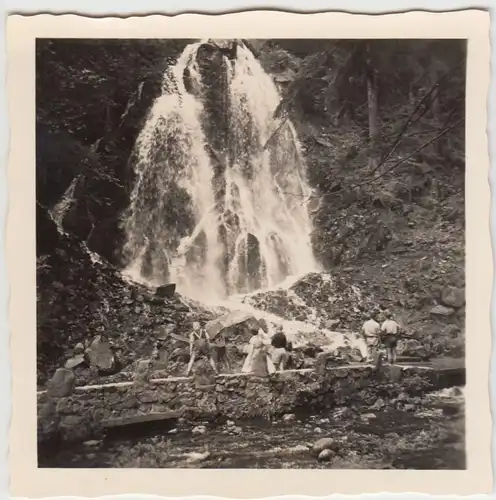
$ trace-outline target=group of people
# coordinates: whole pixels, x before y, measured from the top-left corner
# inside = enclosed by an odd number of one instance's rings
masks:
[[[280,327],[272,337],[270,338],[259,324],[250,326],[250,331],[251,337],[248,343],[247,355],[241,371],[244,373],[250,373],[260,376],[264,376],[275,372],[284,370],[290,356],[291,344]],[[193,367],[194,362],[201,358],[207,359],[214,372],[219,373],[209,335],[205,328],[200,326],[199,322],[195,322],[189,338],[189,349],[190,359],[187,368],[186,375],[189,376]]]
[[[248,345],[248,353],[241,371],[244,373],[250,373],[260,376],[264,376],[279,371],[283,371],[289,359],[289,351],[291,346],[281,328],[280,327],[270,339],[263,329],[254,327],[251,331],[252,336]]]
[[[385,318],[381,325],[379,322],[381,313],[377,312],[367,315],[364,323],[362,327],[362,333],[367,349],[367,361],[377,362],[380,355],[381,348],[385,349],[389,364],[394,365],[396,362],[396,355],[398,340],[400,335],[404,334],[399,324],[393,318],[391,311],[385,311],[383,314]]]
[[[251,373],[258,376],[265,376],[274,372],[284,370],[287,365],[292,348],[280,326],[271,338],[259,324],[249,326],[251,337],[248,343],[247,355],[241,371],[245,373]],[[380,356],[381,349],[385,349],[389,364],[394,365],[396,361],[396,353],[399,336],[404,334],[399,324],[394,320],[391,312],[386,311],[383,313],[375,312],[367,315],[361,331],[366,347],[366,361],[377,363]],[[219,374],[218,365],[215,359],[214,352],[208,332],[196,321],[191,331],[189,341],[189,351],[190,357],[187,369],[186,376],[190,374],[195,361],[201,358],[207,359],[214,372]],[[385,318],[380,324],[382,313]]]

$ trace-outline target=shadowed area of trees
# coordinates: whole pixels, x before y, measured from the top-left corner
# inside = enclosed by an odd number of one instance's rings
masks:
[[[36,82],[37,122],[36,137],[37,199],[40,204],[50,209],[58,202],[73,181],[75,181],[75,200],[64,219],[64,228],[85,242],[94,250],[113,262],[118,262],[118,254],[122,241],[118,226],[118,217],[127,204],[133,177],[128,164],[134,143],[153,99],[160,94],[162,75],[168,65],[175,60],[189,40],[60,40],[38,39],[36,49]]]
[[[465,72],[466,68],[466,42],[462,40],[250,40],[246,42],[278,85],[283,98],[275,117],[292,120],[298,132],[313,194],[308,200],[295,196],[295,203],[307,203],[314,222],[313,244],[316,255],[325,267],[385,299],[384,303],[416,329],[438,354],[450,352],[460,356],[464,348],[464,306],[446,318],[434,319],[429,312],[448,285],[464,289]],[[130,163],[132,148],[154,98],[160,94],[163,73],[191,40],[38,40],[36,50],[36,161],[39,324],[45,324],[46,338],[39,340],[40,365],[46,366],[65,351],[70,336],[81,339],[81,329],[95,319],[89,304],[100,300],[93,291],[112,298],[112,272],[104,285],[89,261],[73,248],[77,240],[115,265],[120,266],[123,237],[118,220],[128,204],[133,178]],[[57,233],[47,211],[64,214],[60,224],[70,237],[61,254]],[[115,296],[116,311],[123,297]],[[212,99],[210,113],[217,114]],[[80,288],[87,290],[83,301]]]
[[[463,211],[465,152],[464,141],[466,45],[464,40],[273,40],[254,42],[265,68],[274,74],[282,89],[284,96],[278,113],[294,120],[306,152],[309,180],[315,188],[316,222],[315,243],[316,249],[326,265],[333,266],[357,251],[363,245],[349,242],[352,232],[358,238],[363,236],[364,250],[371,251],[367,237],[355,228],[338,236],[330,226],[330,219],[338,218],[353,206],[372,209],[361,223],[365,232],[378,230],[375,219],[396,214],[401,216],[419,204],[441,206],[446,203]],[[340,245],[338,239],[347,239],[347,248]]]

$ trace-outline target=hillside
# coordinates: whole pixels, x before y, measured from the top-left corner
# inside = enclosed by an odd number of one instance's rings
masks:
[[[295,199],[295,203],[309,202],[314,226],[312,238],[316,258],[336,281],[332,290],[319,285],[312,291],[313,276],[301,280],[301,294],[309,307],[330,293],[337,293],[340,308],[321,303],[329,319],[340,319],[339,328],[357,330],[365,312],[374,307],[389,308],[430,353],[441,356],[459,356],[464,354],[464,223],[464,135],[463,125],[464,69],[452,61],[464,59],[464,45],[454,45],[456,54],[448,54],[442,40],[438,46],[416,46],[409,40],[389,48],[353,45],[354,40],[340,47],[297,41],[252,41],[251,47],[280,87],[283,98],[280,112],[294,123],[301,143],[308,179],[314,191],[310,200]],[[168,370],[173,373],[184,368],[184,346],[163,335],[164,329],[185,334],[195,318],[211,319],[214,313],[179,296],[157,300],[152,291],[124,280],[119,270],[122,266],[122,213],[128,205],[133,178],[130,160],[134,144],[153,99],[159,95],[163,70],[174,61],[188,41],[99,41],[98,46],[85,41],[48,41],[37,42],[37,144],[38,380],[41,385],[63,360],[71,357],[77,342],[88,342],[101,333],[110,339],[119,359],[118,373],[143,357],[150,357],[157,345],[169,355]],[[64,235],[60,233],[48,212],[57,207]],[[258,304],[268,310],[275,307],[269,291]],[[97,380],[103,375],[88,371],[80,380]],[[353,286],[359,288],[360,300],[350,292]],[[375,67],[371,81],[370,66]]]

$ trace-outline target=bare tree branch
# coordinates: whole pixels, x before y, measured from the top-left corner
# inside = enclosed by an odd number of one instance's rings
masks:
[[[398,147],[409,127],[416,123],[426,114],[430,106],[426,106],[414,120],[415,114],[419,111],[421,107],[434,92],[438,89],[440,84],[446,80],[454,71],[460,67],[460,64],[453,67],[434,83],[429,90],[417,104],[411,113],[398,134],[396,139],[393,143],[388,152],[380,161],[368,174],[372,174],[378,170],[391,156]]]
[[[398,161],[385,171],[379,175],[374,178],[362,183],[356,184],[351,186],[351,188],[354,188],[369,184],[381,178],[388,173],[415,155],[426,147],[434,142],[447,133],[452,130],[457,126],[464,121],[464,118],[461,118],[451,126],[444,129],[438,134],[420,146],[416,149],[410,154]]]

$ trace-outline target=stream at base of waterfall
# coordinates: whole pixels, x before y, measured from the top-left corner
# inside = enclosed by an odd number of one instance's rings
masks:
[[[357,411],[341,408],[318,414],[290,414],[273,421],[258,419],[236,422],[227,420],[197,424],[174,422],[171,426],[135,435],[129,433],[114,437],[108,436],[104,441],[93,441],[60,451],[55,456],[47,454],[39,457],[39,466],[86,468],[105,467],[182,468],[324,468],[347,469],[451,469],[465,469],[465,419],[463,389],[451,388],[429,394],[423,398],[421,409],[414,411],[395,410],[386,407],[378,411],[372,408]],[[319,441],[326,437],[332,441],[331,451],[319,460]]]

